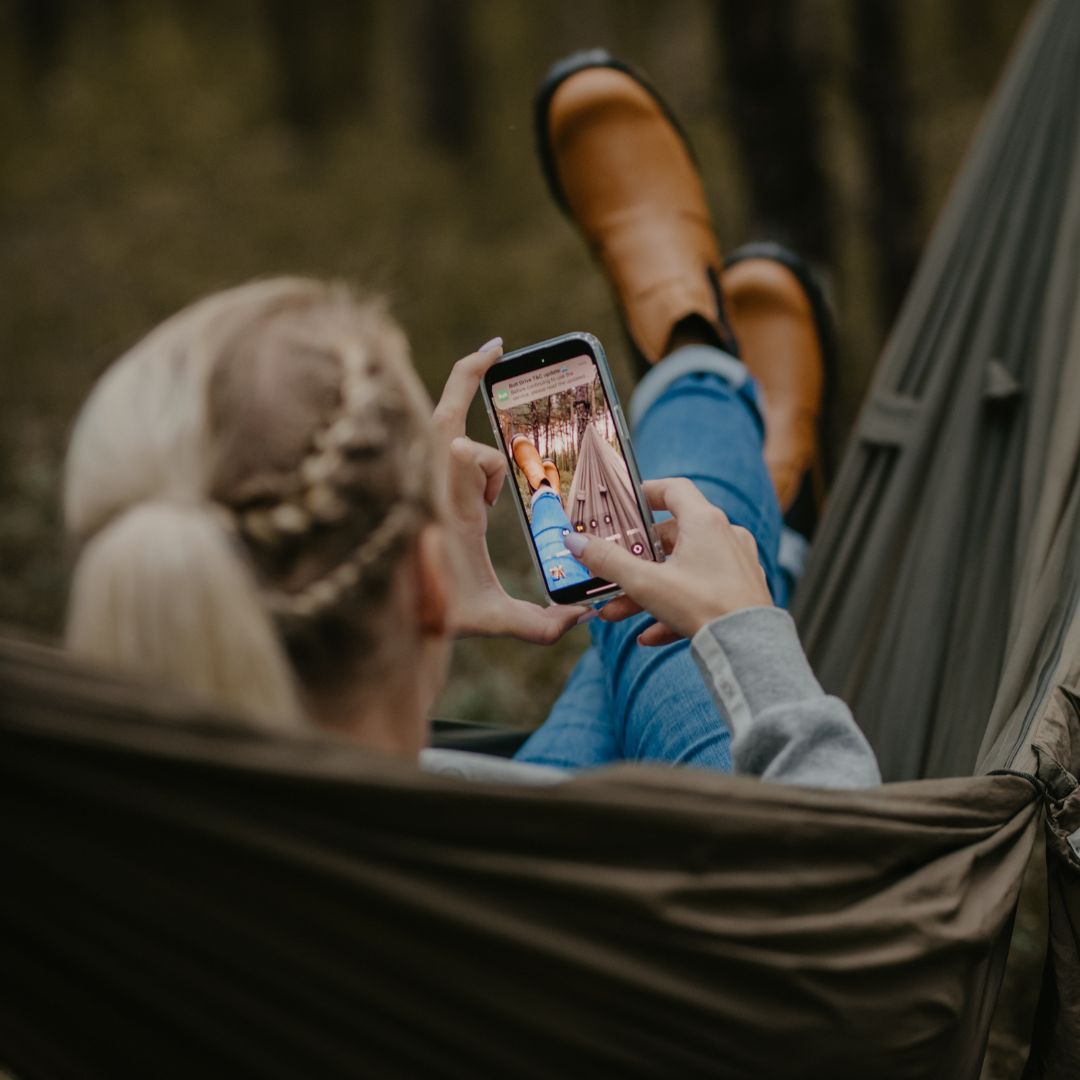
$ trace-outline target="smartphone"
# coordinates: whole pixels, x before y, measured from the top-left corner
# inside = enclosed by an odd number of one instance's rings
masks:
[[[535,564],[550,600],[562,604],[597,604],[621,593],[618,585],[594,576],[566,550],[565,538],[572,530],[617,543],[642,560],[663,561],[663,551],[655,533],[652,513],[643,495],[629,435],[600,340],[588,333],[570,333],[507,353],[485,375],[483,398],[498,441],[510,464],[511,487]]]

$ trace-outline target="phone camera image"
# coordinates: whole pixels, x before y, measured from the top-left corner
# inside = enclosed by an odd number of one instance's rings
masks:
[[[616,543],[643,559],[654,559],[612,413],[594,358],[582,355],[533,369],[493,384],[491,396],[498,425],[508,452],[531,535],[548,589],[553,591],[582,585],[592,580],[591,572],[571,555],[564,542],[571,530]]]

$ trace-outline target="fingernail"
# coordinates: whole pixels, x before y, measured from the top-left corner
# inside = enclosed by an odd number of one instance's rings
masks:
[[[575,621],[575,625],[580,625],[589,621],[597,617],[599,613],[596,609],[591,609],[582,615]]]
[[[564,544],[567,550],[576,557],[580,556],[583,552],[588,542],[588,537],[584,534],[572,532],[565,536]]]
[[[501,348],[503,344],[503,340],[501,336],[496,336],[484,344],[479,347],[478,352],[486,352],[494,349],[497,347]]]

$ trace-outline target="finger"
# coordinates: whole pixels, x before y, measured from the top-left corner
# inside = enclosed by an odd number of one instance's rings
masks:
[[[435,426],[450,437],[463,433],[469,408],[485,373],[502,355],[502,338],[496,338],[479,350],[457,361],[451,370],[434,413]]]
[[[505,481],[508,467],[505,456],[499,451],[494,448],[484,444],[474,443],[476,450],[476,459],[486,478],[484,498],[488,505],[494,506]]]
[[[491,463],[481,452],[490,449],[465,437],[457,437],[451,443],[449,449],[455,464],[449,471],[449,494],[451,502],[459,513],[476,506],[475,500],[478,493],[482,493],[486,501],[489,486],[493,482],[483,465]],[[503,480],[499,476],[499,486]]]
[[[676,477],[648,481],[641,485],[651,507],[655,510],[667,510],[678,518],[698,518],[715,508],[705,498],[694,484],[686,478]]]
[[[484,500],[490,505],[494,505],[503,484],[507,470],[507,464],[504,455],[492,447],[474,441],[465,436],[458,436],[450,443],[450,452],[459,465],[467,470],[471,468],[478,470],[484,479]]]
[[[758,556],[758,547],[756,539],[750,531],[741,526],[733,526],[732,530],[735,535],[737,541],[744,550],[756,559]]]
[[[623,595],[608,602],[599,612],[599,617],[608,622],[618,622],[640,613],[644,609],[630,597]]]
[[[650,647],[666,645],[681,640],[681,636],[662,623],[656,623],[639,634],[637,640],[639,645]]]
[[[586,533],[570,533],[565,539],[565,545],[574,557],[595,575],[618,584],[632,596],[647,586],[652,579],[649,575],[657,571],[658,566],[631,554],[614,541],[591,538]]]
[[[661,542],[664,552],[669,555],[674,551],[678,536],[678,524],[676,519],[672,518],[656,524],[655,528],[657,535]]]
[[[593,609],[579,605],[555,605],[544,607],[517,599],[507,598],[496,632],[536,644],[553,644],[562,638],[586,614]]]

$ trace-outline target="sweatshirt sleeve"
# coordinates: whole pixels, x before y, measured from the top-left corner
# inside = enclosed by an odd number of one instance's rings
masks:
[[[812,672],[789,614],[780,608],[756,607],[727,615],[701,628],[692,640],[692,653],[705,681],[732,730],[734,772],[776,782],[835,789],[872,787],[882,782],[874,753],[847,706],[838,698],[826,695]]]

